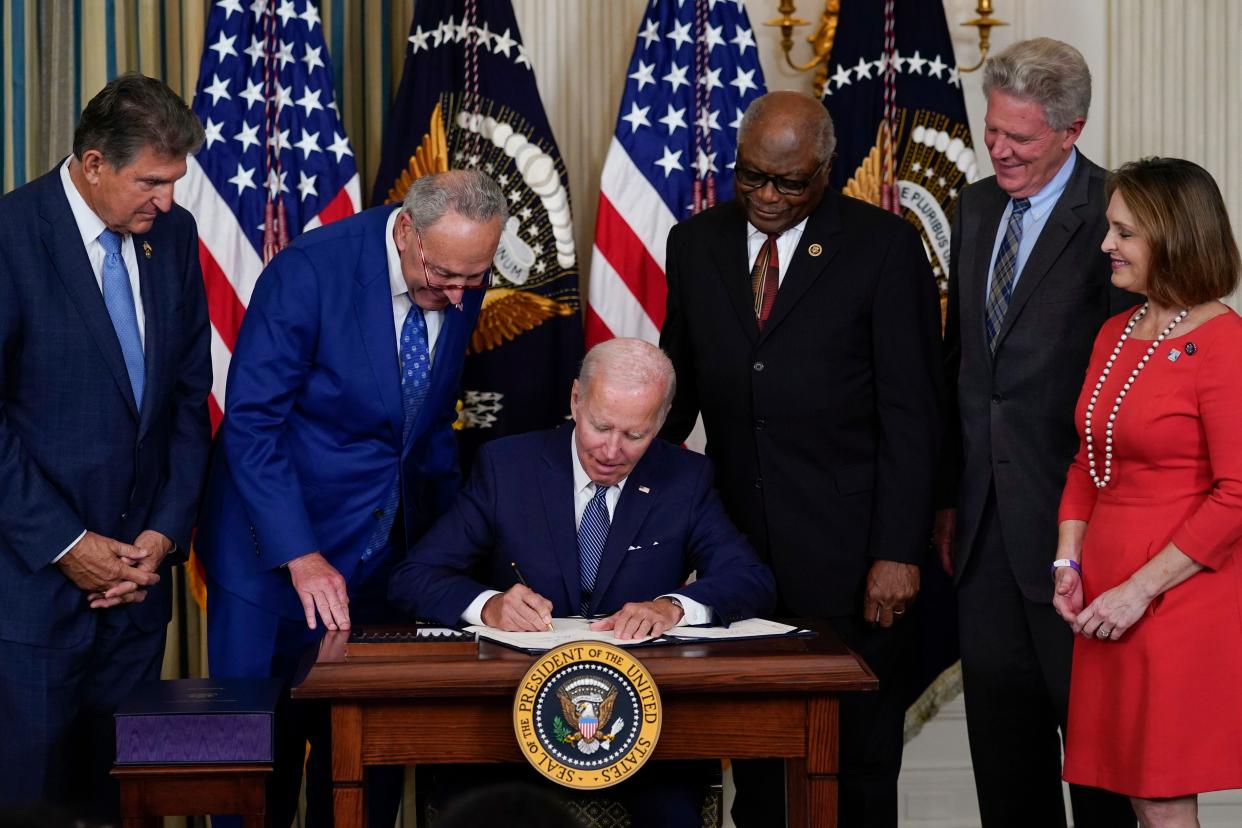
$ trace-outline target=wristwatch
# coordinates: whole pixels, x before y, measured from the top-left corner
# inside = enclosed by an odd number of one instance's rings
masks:
[[[683,619],[685,616],[685,608],[681,601],[676,597],[672,595],[663,595],[656,600],[664,600],[668,601],[681,610]]]

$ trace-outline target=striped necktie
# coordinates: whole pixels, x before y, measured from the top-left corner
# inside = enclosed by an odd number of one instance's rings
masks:
[[[752,291],[754,296],[754,308],[758,327],[761,332],[769,317],[779,286],[779,260],[777,246],[778,234],[768,234],[765,242],[761,247],[751,272]]]
[[[986,302],[985,315],[987,340],[990,349],[994,352],[997,336],[1002,326],[1018,275],[1018,254],[1023,232],[1022,219],[1030,206],[1029,198],[1013,199],[1013,205],[1003,240],[999,249]]]
[[[595,582],[610,526],[610,521],[606,501],[606,496],[611,487],[595,484],[595,492],[584,510],[579,524],[578,537],[580,560],[581,614],[588,614]]]

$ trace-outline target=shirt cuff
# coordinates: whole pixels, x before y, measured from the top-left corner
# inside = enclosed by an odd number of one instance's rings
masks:
[[[496,590],[485,590],[478,595],[467,607],[463,612],[461,617],[462,621],[465,625],[483,625],[482,614],[483,607],[490,598],[501,593]]]
[[[712,620],[712,612],[707,606],[680,594],[672,593],[659,596],[675,598],[682,604],[683,617],[678,624],[688,626],[706,624]]]
[[[54,558],[52,560],[52,564],[58,563],[74,546],[82,540],[87,532],[87,530],[83,530],[80,535],[76,538],[67,546]]]

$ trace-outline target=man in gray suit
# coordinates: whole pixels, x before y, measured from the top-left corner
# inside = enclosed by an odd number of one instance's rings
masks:
[[[1068,466],[1079,444],[1073,416],[1094,338],[1104,320],[1135,301],[1111,287],[1108,260],[1099,248],[1106,231],[1105,171],[1075,150],[1090,104],[1090,72],[1080,53],[1068,44],[1043,38],[1016,43],[987,62],[984,75],[986,143],[997,174],[963,190],[954,219],[945,350],[949,397],[945,478],[934,538],[943,564],[957,583],[967,724],[983,826],[1056,828],[1066,824],[1060,784],[1061,757],[1058,735],[1066,720],[1073,635],[1052,609],[1053,583],[1049,570],[1057,543],[1057,509]],[[1076,828],[1135,824],[1133,813],[1124,797],[1096,790],[1070,787]]]

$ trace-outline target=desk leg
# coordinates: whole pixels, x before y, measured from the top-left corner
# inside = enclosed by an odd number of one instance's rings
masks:
[[[365,824],[365,792],[362,759],[362,718],[360,705],[335,702],[332,707],[332,763],[334,822],[336,828],[362,828]]]
[[[807,757],[786,760],[788,828],[836,828],[837,822],[838,721],[838,701],[827,696],[811,698],[807,703]]]

